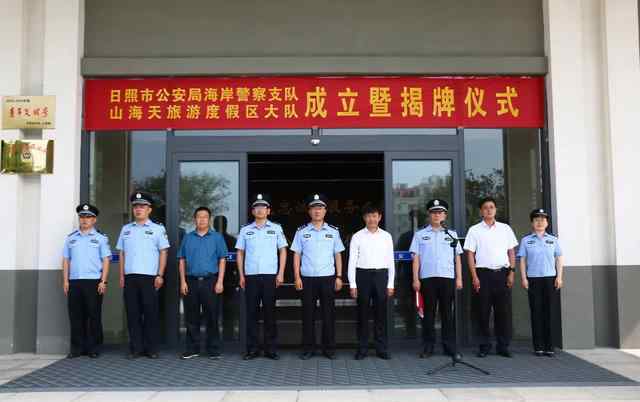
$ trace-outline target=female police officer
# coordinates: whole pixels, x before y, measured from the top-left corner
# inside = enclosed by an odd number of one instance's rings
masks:
[[[552,314],[557,308],[559,291],[563,284],[562,278],[563,274],[563,263],[562,254],[558,239],[546,232],[548,225],[548,213],[543,209],[536,209],[531,212],[530,217],[532,224],[532,233],[526,236],[521,240],[518,255],[520,259],[520,268],[522,287],[528,290],[528,295],[531,314],[531,321],[534,352],[537,356],[545,355],[550,357],[554,356],[552,336]]]

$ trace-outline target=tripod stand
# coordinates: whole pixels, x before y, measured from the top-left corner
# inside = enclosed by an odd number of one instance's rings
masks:
[[[455,367],[457,363],[463,365],[487,375],[491,373],[470,363],[464,361],[459,353],[453,353],[451,357],[451,361],[443,364],[432,369],[427,372],[427,375],[432,375],[448,367]],[[450,244],[453,251],[454,268],[455,266],[455,259],[456,257],[455,250],[458,244],[459,240],[455,237],[450,234],[445,225],[443,221],[441,224],[445,234],[449,236],[452,240]],[[457,319],[458,309],[456,308],[458,295],[458,290],[456,289],[454,293],[454,321],[456,324],[456,332],[457,330]],[[456,347],[457,350],[457,344]]]

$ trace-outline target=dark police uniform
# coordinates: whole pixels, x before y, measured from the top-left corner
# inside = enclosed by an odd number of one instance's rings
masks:
[[[261,303],[264,320],[264,352],[267,357],[277,358],[276,296],[276,278],[278,271],[278,250],[288,245],[282,227],[278,224],[267,220],[263,226],[258,226],[255,221],[241,228],[238,237],[235,248],[244,251],[244,262],[243,266],[245,279],[246,309],[247,322],[246,351],[245,359],[252,358],[258,355],[259,351],[258,338],[258,329],[259,309]],[[250,207],[263,206],[270,208],[268,197],[258,194]]]
[[[207,332],[206,346],[208,354],[212,357],[218,356],[220,352],[220,339],[218,318],[219,314],[219,300],[221,296],[216,293],[214,288],[219,274],[218,261],[227,257],[227,247],[222,236],[218,233],[210,229],[207,233],[202,236],[195,230],[187,234],[184,238],[177,255],[177,259],[184,259],[186,264],[185,274],[189,292],[184,297],[184,303],[186,327],[186,356],[191,356],[199,353],[200,345],[200,329],[201,307],[205,317]]]
[[[71,330],[70,349],[69,357],[75,357],[86,352],[90,357],[97,357],[101,326],[100,319],[102,296],[98,292],[98,285],[101,281],[103,260],[112,256],[107,236],[93,228],[85,234],[78,229],[67,236],[63,249],[63,258],[69,261],[69,273],[68,310]],[[81,204],[75,209],[79,216],[97,217],[100,212],[97,208],[89,204]]]
[[[158,274],[160,251],[169,248],[169,244],[164,226],[155,223],[150,220],[140,225],[135,222],[124,225],[121,231],[116,248],[124,253],[125,261],[124,272],[125,276],[124,291],[124,297],[129,335],[130,356],[135,357],[146,352],[149,356],[156,357],[159,346],[159,299],[158,292],[153,285]],[[130,200],[132,205],[141,204],[152,205],[152,198],[150,194],[142,192],[138,192],[131,195]]]
[[[552,324],[554,312],[558,309],[559,297],[559,290],[555,288],[556,270],[556,258],[562,255],[561,249],[558,238],[550,234],[546,233],[541,237],[534,232],[522,238],[517,256],[526,258],[526,275],[529,283],[528,296],[531,315],[531,322],[534,351],[538,354],[545,352],[549,355],[553,354]],[[530,215],[531,221],[536,217],[549,217],[544,209],[534,209]]]
[[[411,253],[420,258],[419,278],[421,283],[420,291],[424,301],[424,316],[422,321],[423,357],[427,357],[433,353],[435,341],[435,318],[436,308],[439,312],[441,321],[441,334],[443,349],[446,354],[453,355],[457,352],[455,329],[454,302],[455,298],[455,255],[463,254],[459,242],[454,249],[451,245],[457,238],[457,233],[453,230],[448,230],[448,235],[443,228],[435,230],[430,224],[415,232],[410,248]],[[440,210],[447,212],[449,204],[443,200],[433,199],[426,204],[428,212]]]
[[[336,279],[335,262],[335,254],[345,250],[339,231],[336,227],[324,223],[320,229],[316,229],[312,222],[298,228],[290,249],[301,256],[301,274],[303,286],[302,294],[303,314],[303,354],[313,354],[315,347],[315,325],[314,316],[317,300],[320,300],[322,319],[322,350],[325,355],[332,356],[335,352],[335,283]],[[323,195],[315,194],[307,200],[307,207],[322,206],[326,208],[328,201]]]

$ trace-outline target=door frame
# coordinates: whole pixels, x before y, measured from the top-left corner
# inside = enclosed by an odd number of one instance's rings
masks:
[[[392,160],[452,160],[453,192],[455,207],[453,225],[461,236],[465,220],[464,195],[462,184],[464,176],[464,154],[462,129],[458,129],[455,135],[407,135],[402,130],[386,129],[371,131],[375,134],[365,135],[356,130],[343,130],[338,135],[320,135],[320,145],[311,145],[312,129],[306,134],[291,134],[285,130],[280,133],[261,135],[261,130],[255,130],[255,135],[233,135],[233,130],[226,130],[220,135],[177,135],[169,129],[167,137],[166,175],[167,213],[166,221],[171,247],[169,252],[165,285],[165,343],[175,348],[180,342],[178,276],[176,260],[177,248],[177,214],[179,187],[179,163],[183,161],[240,161],[239,224],[246,224],[247,215],[243,206],[247,206],[248,192],[247,162],[249,153],[384,153],[385,204],[384,209],[388,211],[392,204]],[[241,305],[240,320],[240,341],[243,345],[245,319]],[[392,214],[385,214],[386,227],[391,228],[394,224]],[[387,331],[391,333],[393,322],[388,318]],[[393,311],[390,307],[387,314],[390,319]],[[458,331],[459,339],[462,331]]]
[[[179,309],[180,303],[178,269],[177,270],[178,232],[179,182],[180,177],[179,166],[181,162],[206,162],[227,161],[238,162],[239,172],[239,203],[238,208],[239,214],[238,221],[240,227],[246,223],[246,214],[242,212],[247,203],[247,166],[246,153],[238,153],[202,152],[198,149],[198,152],[172,152],[167,154],[166,211],[167,234],[171,245],[169,251],[165,276],[165,290],[164,294],[165,312],[165,341],[170,346],[177,346],[180,341],[179,333],[180,329],[179,316]],[[241,319],[240,328],[242,334],[243,323]]]

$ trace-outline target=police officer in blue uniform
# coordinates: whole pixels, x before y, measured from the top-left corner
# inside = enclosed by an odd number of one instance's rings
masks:
[[[86,353],[91,358],[99,357],[100,317],[102,299],[107,287],[107,281],[111,252],[107,236],[96,230],[95,225],[99,211],[95,206],[85,203],[79,205],[76,209],[79,219],[79,229],[69,234],[65,241],[63,249],[63,289],[68,301],[68,310],[71,330],[70,351],[67,357],[72,359]]]
[[[449,205],[445,200],[437,199],[432,199],[426,205],[429,217],[429,224],[419,230],[414,234],[410,249],[413,256],[413,289],[420,292],[424,301],[424,316],[422,322],[422,329],[423,347],[420,358],[428,358],[433,354],[435,341],[435,317],[436,309],[440,312],[442,345],[445,353],[458,361],[461,357],[457,350],[455,331],[455,325],[454,306],[456,289],[462,289],[461,260],[462,249],[457,239],[457,233],[453,230],[448,230],[445,225]]]
[[[152,222],[149,218],[152,208],[152,196],[146,192],[141,191],[131,194],[130,201],[133,209],[134,221],[123,226],[116,247],[119,251],[120,287],[124,289],[124,297],[129,335],[129,359],[135,359],[145,354],[150,358],[154,359],[158,358],[159,340],[159,300],[158,291],[163,286],[169,242],[164,226]]]
[[[201,309],[205,318],[207,335],[206,346],[209,358],[216,359],[220,357],[219,308],[219,301],[224,288],[224,281],[227,251],[227,247],[221,234],[212,230],[210,226],[211,218],[211,212],[209,208],[202,206],[194,211],[195,230],[185,235],[177,255],[179,261],[180,291],[183,296],[186,326],[186,351],[181,355],[182,359],[189,359],[198,356],[200,348],[201,316]]]
[[[298,291],[302,291],[303,317],[303,351],[301,358],[305,361],[314,355],[316,341],[314,315],[317,300],[320,300],[322,320],[322,354],[329,359],[335,359],[335,292],[340,291],[343,285],[342,280],[342,262],[341,253],[345,248],[342,242],[338,228],[330,225],[324,221],[327,211],[328,200],[324,195],[315,194],[307,198],[306,203],[311,222],[300,227],[296,233],[291,248],[294,253],[294,270],[295,286]]]
[[[264,345],[264,356],[278,361],[277,344],[276,309],[276,290],[283,282],[287,255],[286,248],[288,244],[281,225],[267,220],[272,208],[268,195],[258,194],[253,198],[251,205],[252,214],[255,221],[241,228],[235,247],[237,251],[237,263],[240,287],[245,290],[246,298],[246,316],[247,325],[245,361],[259,357],[258,332],[259,307],[262,302]]]
[[[533,209],[530,215],[532,226],[532,233],[522,238],[518,253],[520,260],[520,270],[522,287],[527,290],[531,315],[532,336],[535,355],[554,357],[553,332],[554,312],[558,310],[559,292],[563,285],[563,260],[562,253],[558,238],[546,232],[548,225],[548,214],[543,208]]]

